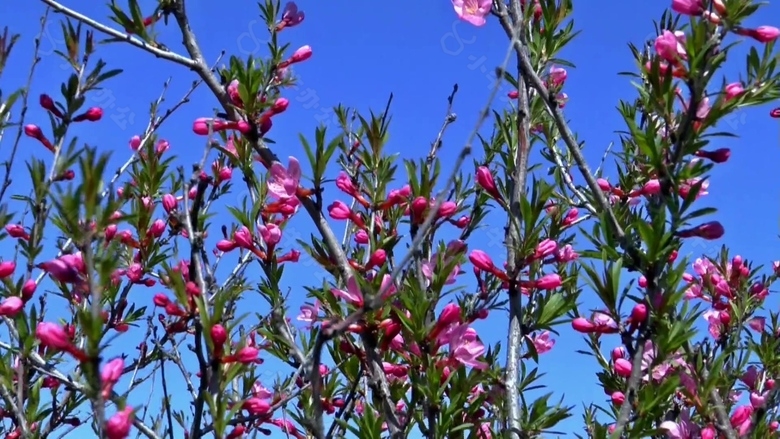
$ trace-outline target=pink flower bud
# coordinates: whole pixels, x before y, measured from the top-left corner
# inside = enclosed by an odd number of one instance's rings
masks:
[[[36,336],[43,346],[50,348],[61,350],[66,350],[72,346],[71,340],[63,328],[63,327],[57,324],[48,322],[42,322],[36,326]]]
[[[680,14],[692,16],[701,15],[704,11],[703,0],[672,0],[672,10]]]
[[[258,359],[257,358],[258,353],[259,355],[259,350],[253,347],[248,346],[239,350],[236,354],[236,361],[243,364],[247,364],[256,363]]]
[[[30,300],[33,296],[37,288],[37,284],[34,279],[28,279],[24,284],[22,288],[22,297],[25,302]]]
[[[614,361],[621,358],[625,358],[626,354],[626,349],[622,346],[621,346],[614,348],[611,352],[611,357],[613,361]]]
[[[630,377],[632,370],[632,366],[631,362],[625,359],[621,358],[614,361],[614,370],[617,375],[621,377],[626,378]]]
[[[10,276],[14,273],[16,266],[16,264],[12,261],[8,261],[0,263],[0,279],[4,279]]]
[[[378,249],[371,255],[367,264],[367,267],[381,267],[385,265],[387,257],[385,250],[381,249]]]
[[[683,238],[692,237],[700,237],[707,240],[713,240],[718,239],[724,235],[725,230],[721,223],[716,221],[712,221],[700,225],[693,228],[677,232],[679,236]]]
[[[129,142],[129,146],[131,150],[136,151],[141,147],[141,140],[140,136],[136,135],[132,137],[131,138]]]
[[[611,398],[612,402],[616,405],[621,405],[623,404],[625,400],[625,396],[623,392],[617,391],[611,394]]]
[[[429,205],[428,201],[423,197],[419,196],[412,201],[410,210],[412,215],[417,219],[421,221],[425,217],[425,212]]]
[[[224,327],[219,324],[215,324],[210,331],[213,344],[217,347],[221,347],[226,343],[228,335]]]
[[[25,134],[28,136],[39,140],[43,138],[43,134],[40,128],[36,125],[32,124],[27,124],[29,125],[25,125],[24,130]]]
[[[452,216],[457,210],[457,204],[452,201],[444,201],[440,207],[437,213],[439,218],[446,218]]]
[[[274,103],[270,111],[274,114],[279,114],[283,112],[288,108],[289,104],[289,100],[285,98],[281,97],[274,102]]]
[[[312,56],[312,50],[309,44],[301,47],[295,51],[290,59],[290,63],[296,63],[304,61],[308,59]]]
[[[648,311],[646,305],[640,303],[634,306],[631,313],[631,318],[633,322],[638,324],[642,323],[647,319]]]
[[[266,244],[273,246],[277,244],[281,241],[282,235],[282,229],[275,224],[271,223],[265,225],[261,225],[258,227],[261,237]]]
[[[477,168],[476,177],[476,181],[479,186],[487,193],[492,197],[497,200],[502,200],[502,198],[495,183],[493,176],[489,169],[485,166],[481,166]]]
[[[350,210],[349,206],[342,202],[337,200],[331,204],[328,208],[329,214],[331,218],[338,220],[343,220],[350,219],[352,215],[351,208]]]
[[[741,83],[736,82],[726,85],[725,90],[725,101],[729,101],[737,97],[742,94],[745,90]]]
[[[156,219],[152,224],[147,232],[149,236],[156,238],[160,238],[166,229],[167,225],[165,221],[161,219]]]
[[[237,246],[246,249],[252,249],[255,247],[253,239],[252,234],[247,227],[241,226],[234,234],[233,240]]]
[[[73,122],[77,122],[86,121],[94,122],[98,121],[102,118],[103,114],[103,110],[99,107],[91,107],[84,113],[73,118]]]
[[[492,260],[489,255],[483,251],[479,250],[473,250],[469,255],[469,259],[472,264],[481,271],[490,272],[494,271],[495,266]]]
[[[535,285],[536,288],[544,290],[549,290],[557,288],[561,286],[562,282],[561,277],[557,274],[548,274],[536,280]]]
[[[5,228],[6,232],[13,238],[20,238],[25,240],[29,240],[29,236],[26,232],[25,229],[22,225],[18,224],[8,224]]]
[[[209,131],[209,124],[210,120],[206,118],[199,118],[194,121],[193,126],[193,132],[198,135],[208,135]]]
[[[354,239],[357,244],[361,244],[363,245],[368,244],[369,240],[369,237],[367,232],[363,230],[360,230],[355,234]]]
[[[177,209],[178,203],[175,197],[171,194],[165,194],[162,198],[162,204],[165,212],[169,214],[173,211]]]
[[[106,439],[125,439],[129,436],[133,421],[133,409],[130,407],[126,407],[125,409],[115,414],[106,422],[105,429]]]
[[[16,296],[10,296],[2,301],[0,304],[0,316],[14,317],[21,311],[24,306],[24,303],[22,299]]]
[[[582,333],[591,333],[595,331],[596,325],[583,317],[579,317],[572,320],[572,328],[576,331]]]
[[[271,412],[271,405],[266,401],[257,397],[253,397],[246,400],[242,405],[242,409],[246,410],[252,415],[256,416],[267,415]]]
[[[750,32],[749,36],[762,43],[766,43],[771,42],[777,39],[780,34],[780,29],[772,26],[761,26]]]
[[[554,241],[549,239],[545,239],[539,243],[536,248],[532,259],[542,259],[554,253],[557,249],[557,243]]]
[[[238,247],[236,243],[230,240],[221,240],[216,244],[216,248],[220,251],[225,252],[229,252],[234,250]]]
[[[153,299],[153,303],[157,306],[163,308],[167,307],[170,303],[170,301],[167,296],[166,297],[163,293],[159,293],[154,295]]]

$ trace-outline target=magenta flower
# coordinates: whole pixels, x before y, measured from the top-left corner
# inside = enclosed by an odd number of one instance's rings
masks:
[[[269,195],[281,200],[295,199],[300,182],[301,176],[301,170],[299,162],[295,157],[290,156],[287,169],[280,162],[274,162],[269,171],[269,176],[267,184]]]
[[[449,345],[451,358],[464,365],[472,367],[479,370],[487,370],[488,364],[477,359],[484,354],[485,348],[482,342],[478,339],[476,331],[467,324],[455,326],[449,334]]]
[[[490,14],[492,6],[492,0],[452,0],[454,9],[459,18],[475,26],[483,26],[486,22],[486,16]]]
[[[331,288],[331,293],[335,296],[351,304],[359,307],[363,305],[364,298],[362,293],[356,280],[354,276],[348,279],[347,284],[347,291],[336,288]]]

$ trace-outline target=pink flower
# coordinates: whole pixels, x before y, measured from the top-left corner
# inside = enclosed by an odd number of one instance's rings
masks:
[[[567,70],[561,67],[553,66],[550,69],[549,77],[549,81],[550,85],[555,87],[562,86],[567,78]]]
[[[271,406],[268,402],[263,399],[255,397],[253,397],[246,400],[242,405],[242,409],[246,410],[252,415],[258,416],[259,415],[268,415],[271,411]]]
[[[725,88],[725,100],[728,101],[734,99],[745,91],[741,83],[736,82],[728,84]]]
[[[56,259],[38,264],[37,267],[47,272],[57,281],[65,283],[74,283],[80,280],[81,275],[86,270],[80,253],[69,255],[64,255]]]
[[[562,285],[562,280],[558,274],[547,274],[540,278],[535,281],[535,287],[539,289],[545,290],[549,290],[557,288]]]
[[[680,14],[687,15],[701,15],[704,11],[703,0],[672,0],[672,10]]]
[[[286,27],[290,27],[295,26],[299,24],[303,21],[305,17],[304,12],[299,10],[297,6],[294,2],[288,2],[285,6],[282,17],[282,21]]]
[[[475,26],[483,26],[486,22],[486,16],[490,14],[492,6],[492,0],[451,0],[455,11],[459,18]]]
[[[624,378],[628,378],[632,372],[632,363],[624,358],[620,358],[614,361],[614,370],[617,375]]]
[[[533,337],[528,336],[532,342],[535,348],[538,355],[540,355],[550,351],[555,345],[555,340],[551,339],[549,331],[543,331],[543,332]]]
[[[659,427],[661,429],[666,431],[668,439],[692,439],[699,430],[695,423],[691,422],[688,410],[681,412],[679,422],[667,421],[662,422]]]
[[[40,341],[43,346],[59,350],[67,350],[72,346],[72,342],[62,326],[54,323],[46,322],[42,322],[36,326],[36,336]]]
[[[476,331],[467,324],[463,324],[453,328],[449,335],[450,356],[455,360],[463,365],[472,367],[479,370],[487,370],[488,364],[477,359],[485,353],[485,347],[478,339]]]
[[[750,32],[750,36],[756,40],[762,43],[766,43],[771,42],[777,39],[780,34],[780,29],[772,26],[761,26]]]
[[[342,191],[348,195],[353,196],[353,197],[357,195],[357,188],[348,174],[341,171],[336,179],[336,186]]]
[[[557,243],[554,241],[549,239],[545,239],[538,244],[532,257],[534,259],[542,259],[554,253],[557,249]]]
[[[300,314],[295,318],[299,321],[308,323],[307,327],[311,327],[311,325],[317,321],[320,307],[320,301],[315,301],[313,305],[305,304],[300,307]]]
[[[120,357],[112,360],[105,364],[101,370],[102,392],[103,398],[106,399],[110,398],[112,388],[118,381],[122,375],[124,367],[124,360]]]
[[[2,301],[0,304],[0,316],[14,317],[21,311],[24,306],[24,301],[20,297],[14,296],[10,296]]]
[[[243,364],[250,364],[258,362],[258,357],[259,351],[256,347],[247,346],[240,349],[235,355],[235,360]]]
[[[579,256],[573,248],[572,246],[567,244],[562,248],[558,249],[555,255],[556,262],[563,263],[570,262],[576,260]]]
[[[708,240],[713,240],[721,238],[724,234],[725,230],[721,223],[717,221],[711,221],[686,230],[682,230],[677,233],[678,236],[683,238],[694,237],[699,237]]]
[[[281,241],[282,236],[282,232],[281,228],[277,224],[270,223],[266,225],[261,225],[258,227],[260,234],[262,238],[268,245],[273,246],[277,244]]]
[[[656,38],[654,46],[659,57],[666,61],[673,63],[677,62],[680,59],[687,60],[687,55],[684,44],[685,42],[685,34],[681,31],[672,32],[668,30],[664,30],[661,35]]]
[[[0,264],[0,279],[4,279],[10,276],[14,273],[16,266],[15,262],[11,261],[6,261],[1,263]]]
[[[133,415],[133,410],[130,406],[112,416],[106,423],[105,432],[107,439],[124,439],[129,436],[134,416]]]
[[[278,199],[283,200],[295,198],[302,174],[299,161],[294,157],[290,156],[287,169],[280,162],[274,162],[269,171],[269,176],[267,184],[269,195]]]
[[[347,289],[346,291],[336,288],[331,288],[331,293],[335,296],[349,303],[358,307],[362,306],[364,298],[356,279],[353,276],[348,279],[347,284]]]
[[[348,205],[341,201],[335,200],[328,208],[329,213],[332,218],[338,220],[345,220],[350,219],[353,215],[351,210]]]
[[[469,255],[469,259],[472,264],[477,268],[481,270],[487,272],[491,272],[495,270],[495,266],[492,260],[489,255],[483,251],[479,250],[473,250]]]

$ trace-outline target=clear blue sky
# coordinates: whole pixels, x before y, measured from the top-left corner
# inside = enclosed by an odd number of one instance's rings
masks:
[[[448,0],[404,2],[318,2],[302,0],[297,5],[307,13],[305,23],[280,34],[294,48],[309,43],[315,52],[311,59],[295,69],[303,83],[298,91],[287,96],[292,104],[283,116],[276,118],[270,137],[277,142],[276,151],[279,156],[296,155],[306,164],[297,136],[300,131],[310,137],[317,123],[328,121],[325,110],[339,103],[365,110],[382,111],[390,92],[394,93],[392,135],[388,150],[400,152],[403,157],[420,157],[428,148],[440,126],[453,83],[460,85],[454,108],[459,120],[447,131],[442,157],[444,169],[450,169],[454,157],[472,129],[492,83],[491,71],[502,62],[508,41],[493,18],[481,29],[458,21]],[[614,131],[624,128],[615,108],[619,98],[631,100],[635,96],[628,80],[616,73],[635,68],[626,42],[638,44],[654,36],[653,22],[670,2],[622,2],[594,0],[575,8],[576,27],[583,31],[563,54],[578,67],[570,70],[565,90],[571,98],[565,109],[575,131],[587,142],[586,156],[595,167],[606,145],[618,139]],[[716,168],[710,186],[711,194],[699,203],[722,208],[717,217],[727,229],[723,241],[736,253],[762,264],[780,256],[772,251],[778,232],[778,189],[774,179],[780,159],[777,122],[767,117],[768,107],[739,112],[725,127],[741,136],[712,146],[732,148],[731,161]],[[113,68],[123,68],[125,73],[106,84],[107,96],[113,102],[100,124],[82,124],[76,131],[82,141],[114,152],[113,164],[117,166],[129,157],[128,139],[145,128],[149,103],[159,95],[164,80],[174,77],[168,96],[170,105],[183,95],[194,76],[190,71],[126,45],[103,47],[98,54]],[[190,19],[206,58],[214,61],[222,50],[240,56],[264,56],[266,37],[255,2],[226,0],[217,3],[201,0],[188,1]],[[553,351],[542,356],[542,369],[548,374],[544,382],[571,405],[581,406],[583,402],[602,402],[607,398],[595,384],[595,363],[573,351],[587,347],[578,334],[565,327]],[[23,37],[3,77],[2,88],[7,93],[25,83],[42,3],[29,0],[23,8],[5,1],[0,7],[0,17]],[[209,115],[216,102],[205,87],[195,93],[192,102],[177,112],[160,131],[187,167],[201,157],[203,140],[191,132],[192,120]],[[42,91],[55,95],[67,73],[52,50],[64,48],[55,18],[50,23],[41,44],[42,61],[37,70],[32,92],[34,104]],[[479,328],[486,343],[505,339],[506,316],[498,312]],[[303,290],[291,278],[306,279],[313,272],[305,263],[286,271],[292,289],[292,310],[305,300]],[[488,239],[502,230],[499,224],[495,230],[486,230],[470,245],[490,252],[497,261],[504,261],[500,241]],[[67,2],[67,6],[107,22],[104,2]],[[164,44],[184,54],[177,27],[162,28]],[[32,155],[45,156],[46,151],[32,140],[24,139],[20,160]],[[26,172],[17,164],[13,193],[27,193]],[[305,237],[311,230],[304,215],[294,221],[293,229]],[[689,253],[714,252],[721,242],[689,247]],[[47,124],[42,112],[33,104],[27,121]],[[561,425],[561,431],[580,431],[581,421],[578,416]],[[780,6],[775,4],[763,10],[763,17],[780,17]],[[587,289],[582,297],[582,312],[595,305]],[[743,67],[742,50],[737,50],[730,64]],[[724,71],[730,81],[737,80],[738,69]],[[0,149],[5,159],[11,144],[6,138]],[[266,377],[275,376],[274,364],[268,361]],[[145,11],[151,11],[154,1],[140,1]],[[87,105],[109,105],[106,101],[90,100]],[[11,248],[7,246],[1,256],[11,257]],[[215,223],[227,223],[228,218],[222,215]],[[754,21],[748,25],[779,24]],[[132,402],[144,405],[146,397]],[[124,120],[119,109],[128,111]]]

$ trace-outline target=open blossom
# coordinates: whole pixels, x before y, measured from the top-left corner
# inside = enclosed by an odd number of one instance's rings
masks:
[[[459,18],[475,26],[483,26],[486,22],[486,16],[490,14],[492,6],[492,0],[451,0],[455,11]]]
[[[269,171],[269,176],[267,184],[270,195],[279,199],[286,199],[295,198],[299,186],[302,173],[299,161],[294,157],[290,156],[287,169],[280,163],[277,162],[273,163]]]
[[[353,276],[348,279],[347,284],[347,291],[336,288],[332,288],[331,292],[333,295],[346,301],[349,303],[359,307],[363,305],[363,295],[361,291],[357,281],[354,276]]]
[[[681,31],[672,32],[668,30],[664,30],[661,35],[656,38],[654,46],[659,57],[668,62],[675,63],[681,59],[683,60],[687,59],[687,55],[684,44],[685,44],[685,34]]]
[[[479,370],[487,370],[488,364],[477,359],[484,354],[485,348],[481,341],[478,340],[476,331],[467,324],[456,326],[449,334],[449,340],[450,354],[452,358],[463,365],[472,367]]]
[[[532,337],[528,336],[535,348],[538,355],[540,355],[550,351],[555,345],[555,340],[551,338],[551,333],[548,331],[544,331],[539,334]]]
[[[665,421],[660,424],[660,429],[665,430],[668,439],[693,439],[697,434],[699,430],[698,426],[690,420],[690,412],[686,410],[679,415],[679,422],[669,421]]]

